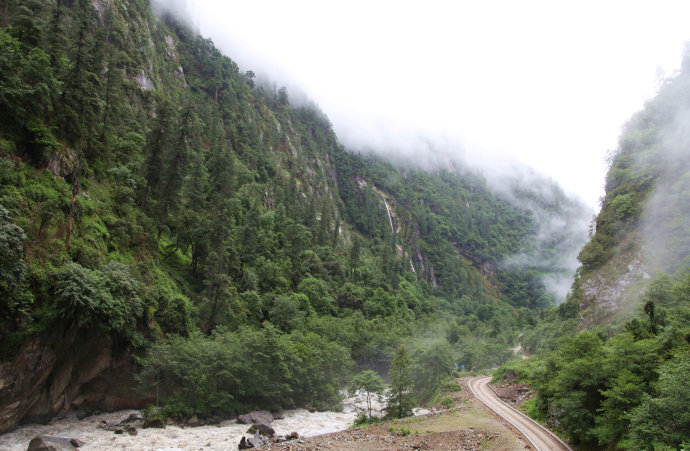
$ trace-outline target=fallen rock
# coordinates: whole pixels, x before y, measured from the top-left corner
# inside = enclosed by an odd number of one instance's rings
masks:
[[[268,437],[272,437],[275,435],[275,431],[269,424],[262,422],[252,425],[246,432],[252,434],[257,434]]]
[[[252,445],[253,448],[260,448],[270,444],[270,439],[261,435],[257,433],[252,438],[248,439],[248,443]]]
[[[198,426],[200,425],[200,421],[199,418],[195,415],[194,415],[188,419],[186,423],[188,425],[193,427]]]
[[[37,436],[31,440],[28,446],[27,451],[58,451],[57,447],[50,445],[46,442],[45,437],[41,437]]]
[[[27,450],[34,451],[59,451],[63,449],[73,449],[73,447],[79,447],[84,445],[84,442],[76,439],[71,439],[49,436],[37,436],[31,440],[28,446]]]
[[[242,414],[244,415],[239,415],[236,421],[237,421],[238,424],[252,424],[252,420],[250,415],[248,414]]]
[[[140,421],[144,419],[141,413],[139,412],[133,412],[135,413],[131,413],[123,422],[129,423],[137,421]]]
[[[120,435],[124,434],[125,432],[129,434],[129,435],[136,436],[138,433],[136,428],[132,426],[123,426],[125,427],[118,428],[113,430],[114,433]]]
[[[287,435],[286,434],[286,439],[290,440],[294,440],[299,438],[298,432],[294,431]]]
[[[269,424],[274,421],[273,415],[268,411],[254,411],[249,414],[251,418],[253,423],[264,423]]]
[[[250,413],[238,416],[237,421],[238,424],[249,424],[264,423],[269,424],[273,422],[274,418],[270,411],[252,411]]]
[[[253,444],[249,443],[249,442],[243,435],[242,437],[239,444],[238,445],[238,449],[241,450],[253,448]]]
[[[164,420],[159,417],[150,417],[145,420],[143,426],[145,428],[165,428]]]

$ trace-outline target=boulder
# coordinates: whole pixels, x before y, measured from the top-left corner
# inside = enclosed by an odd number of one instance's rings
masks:
[[[46,437],[37,436],[31,440],[28,446],[27,451],[58,451],[58,447],[49,444],[45,439]]]
[[[295,431],[294,431],[287,435],[286,434],[286,439],[290,440],[294,440],[299,438],[299,434]]]
[[[270,444],[270,439],[261,435],[257,433],[252,438],[248,439],[248,444],[249,444],[254,448],[261,448]]]
[[[145,428],[165,428],[164,420],[159,417],[150,417],[145,420],[143,426]]]
[[[248,439],[243,436],[240,441],[238,445],[238,449],[242,450],[244,449],[261,448],[270,444],[270,440],[269,439],[258,434],[255,434],[254,436]]]
[[[270,411],[254,411],[249,414],[253,423],[264,423],[269,424],[273,422],[274,418]]]
[[[252,434],[256,434],[268,437],[272,437],[275,435],[275,431],[269,424],[262,422],[252,425],[247,431],[247,433]]]
[[[251,444],[243,435],[242,437],[239,444],[238,445],[238,449],[241,450],[253,448],[253,444]]]
[[[237,421],[238,424],[251,424],[264,423],[269,424],[273,422],[274,418],[270,411],[252,411],[250,413],[238,416]]]
[[[144,419],[141,413],[139,412],[134,412],[129,415],[123,422],[125,423],[129,423],[137,421],[140,421]]]
[[[252,424],[252,420],[250,415],[249,414],[245,414],[243,415],[239,415],[237,419],[237,423],[240,424]]]
[[[84,445],[85,443],[80,440],[49,436],[37,436],[31,440],[28,446],[27,450],[34,451],[51,451],[70,450]]]
[[[186,423],[188,425],[193,427],[201,425],[201,423],[197,415],[194,415],[188,419]]]

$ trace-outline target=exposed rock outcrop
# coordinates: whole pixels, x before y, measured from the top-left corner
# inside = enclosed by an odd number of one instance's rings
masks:
[[[57,326],[49,332],[27,339],[13,357],[0,364],[0,433],[7,432],[22,423],[33,422],[44,423],[57,416],[66,414],[70,409],[89,412],[94,410],[109,411],[142,407],[147,402],[134,393],[135,382],[133,377],[134,367],[131,350],[128,346],[117,343],[98,331]]]

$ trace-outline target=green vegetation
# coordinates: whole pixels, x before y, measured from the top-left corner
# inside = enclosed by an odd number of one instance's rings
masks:
[[[411,361],[410,356],[404,345],[400,345],[391,363],[389,372],[390,384],[387,399],[387,403],[385,408],[387,416],[395,418],[403,418],[411,415],[413,406],[412,380],[410,372]]]
[[[142,395],[155,397],[167,416],[210,415],[257,407],[275,408],[295,404],[327,408],[338,404],[339,391],[357,371],[372,370],[392,377],[391,416],[408,415],[414,400],[430,396],[457,361],[469,370],[504,363],[522,330],[534,323],[535,312],[553,302],[540,280],[549,267],[533,267],[525,273],[502,263],[518,252],[533,255],[538,225],[531,211],[490,190],[482,176],[467,168],[438,168],[435,174],[349,153],[339,144],[327,118],[316,107],[291,105],[286,89],[256,85],[252,72],[242,73],[233,61],[170,17],[155,19],[146,0],[52,2],[7,0],[0,23],[0,354],[3,361],[13,361],[22,342],[50,330],[79,329],[98,332],[138,357]],[[525,187],[519,197],[565,218],[568,202],[561,192],[554,202]]]
[[[527,361],[514,361],[501,367],[494,377],[501,378],[509,370],[513,370],[519,379],[531,383],[537,394],[528,409],[529,413],[565,432],[573,444],[609,446],[613,445],[626,449],[651,449],[663,445],[674,447],[689,441],[687,419],[690,414],[686,381],[682,379],[690,354],[690,309],[687,302],[690,297],[690,276],[674,284],[653,284],[644,296],[647,300],[639,316],[628,321],[622,331],[610,336],[601,330],[583,331],[574,336],[563,336],[554,349]]]

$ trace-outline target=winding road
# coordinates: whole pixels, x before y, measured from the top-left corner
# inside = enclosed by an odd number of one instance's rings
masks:
[[[547,451],[556,450],[573,451],[568,445],[551,432],[517,410],[500,400],[489,385],[491,377],[478,377],[470,380],[468,384],[471,391],[475,397],[495,413],[501,417],[517,429],[530,443],[537,451]]]

